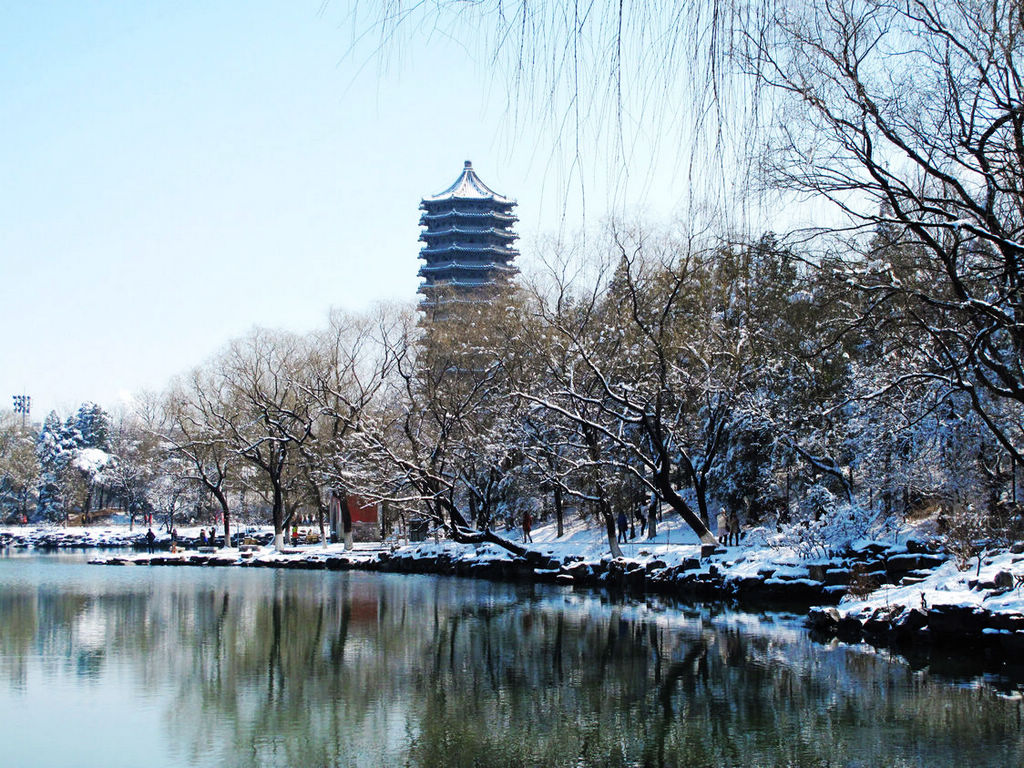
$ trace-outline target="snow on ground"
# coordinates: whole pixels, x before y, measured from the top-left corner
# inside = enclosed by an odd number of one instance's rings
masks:
[[[878,609],[894,606],[929,608],[940,606],[960,606],[981,608],[994,613],[1024,613],[1024,555],[1004,552],[983,559],[980,569],[973,567],[966,571],[959,571],[952,560],[938,567],[920,583],[904,586],[884,586],[862,599],[845,598],[839,605],[842,614],[858,618],[867,618]],[[995,589],[977,587],[994,584],[999,573],[1008,573],[1013,586]]]
[[[557,537],[557,525],[553,522],[537,526],[532,533],[532,548],[558,559],[575,556],[581,557],[587,561],[597,561],[610,556],[606,531],[587,521],[576,519],[566,522],[561,539]],[[684,559],[698,555],[700,551],[700,541],[694,532],[678,518],[673,516],[657,523],[657,534],[654,538],[640,537],[619,544],[624,557],[642,562],[657,559],[665,561],[667,565],[676,565]],[[505,532],[506,537],[522,545],[522,531]]]

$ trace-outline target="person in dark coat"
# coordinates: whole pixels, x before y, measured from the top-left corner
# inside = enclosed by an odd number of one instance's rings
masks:
[[[523,516],[522,525],[524,537],[524,543],[528,542],[533,543],[531,532],[532,528],[532,517],[529,511],[526,511]]]
[[[148,553],[152,554],[154,551],[155,534],[153,533],[152,528],[149,528],[145,538],[146,538]]]
[[[647,520],[644,514],[642,503],[638,503],[636,509],[635,514],[637,522],[637,526],[638,536],[644,537],[647,525]]]
[[[626,543],[627,541],[628,522],[624,512],[620,511],[617,519],[618,535],[618,541],[621,543]]]
[[[729,533],[728,537],[731,545],[738,546],[740,542],[740,535],[741,531],[739,518],[737,512],[733,511],[730,516],[728,523],[729,527]]]

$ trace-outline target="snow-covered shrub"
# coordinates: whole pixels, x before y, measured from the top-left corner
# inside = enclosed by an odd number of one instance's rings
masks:
[[[869,536],[873,523],[870,513],[857,505],[840,501],[823,486],[817,485],[812,487],[808,498],[798,505],[798,518],[781,529],[780,544],[791,547],[803,558],[829,557],[848,548],[854,542]]]
[[[943,513],[940,517],[945,547],[953,555],[958,569],[962,571],[969,569],[973,558],[980,558],[985,549],[990,533],[987,514],[974,504],[954,504],[951,509]]]

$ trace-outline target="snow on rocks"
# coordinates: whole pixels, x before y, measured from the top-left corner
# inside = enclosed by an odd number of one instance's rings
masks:
[[[131,532],[127,526],[65,528],[56,526],[11,526],[0,528],[0,548],[55,550],[62,549],[103,549],[142,546],[145,542],[145,530],[137,527]]]
[[[146,535],[148,530],[145,526],[137,525],[130,529],[127,524],[106,526],[64,527],[58,526],[14,526],[0,527],[0,548],[52,550],[87,549],[147,549]],[[177,530],[176,546],[185,549],[196,549],[204,544],[199,532],[208,528],[186,527]],[[170,550],[173,542],[170,534],[154,527],[155,540],[153,546],[157,550]],[[254,537],[262,545],[272,540],[272,532],[261,528],[242,535]],[[222,533],[216,543],[223,544]]]
[[[198,529],[179,530],[179,552],[170,553],[170,535],[160,534],[153,554],[137,553],[144,546],[144,531],[113,528],[0,528],[0,545],[47,548],[134,547],[136,554],[106,556],[93,561],[113,565],[195,565],[379,571],[463,576],[507,581],[518,580],[642,593],[657,593],[697,600],[732,600],[751,607],[811,607],[807,624],[820,633],[846,640],[868,640],[877,644],[970,642],[1012,650],[1024,649],[1024,550],[989,555],[968,571],[962,571],[932,544],[912,539],[896,543],[861,541],[833,557],[805,560],[784,546],[732,547],[703,552],[699,541],[679,522],[663,521],[654,539],[636,539],[622,545],[623,557],[613,558],[603,531],[577,522],[557,538],[553,525],[538,528],[524,558],[491,544],[465,545],[447,541],[412,543],[359,544],[352,551],[339,544],[308,544],[277,551],[268,545],[274,537],[269,529],[247,532],[249,543],[236,549],[199,548]]]
[[[954,643],[996,648],[1001,651],[1017,653],[1024,649],[1024,552],[1008,551],[987,556],[967,571],[959,571],[951,560],[927,572],[916,570],[916,577],[897,584],[887,584],[860,596],[848,596],[834,608],[811,608],[808,620],[810,627],[845,640],[866,639],[876,644],[897,645],[912,643]]]
[[[612,558],[604,532],[577,521],[558,537],[553,524],[538,528],[525,556],[518,557],[493,544],[463,545],[445,540],[402,545],[397,542],[345,551],[342,545],[306,545],[278,551],[265,546],[246,551],[224,550],[216,559],[203,552],[192,552],[187,540],[184,552],[172,555],[161,552],[148,556],[106,558],[110,564],[143,563],[178,565],[234,564],[255,567],[322,569],[355,569],[462,576],[500,580],[533,581],[643,593],[658,593],[698,600],[736,600],[760,607],[764,605],[806,606],[837,603],[849,590],[855,568],[891,581],[903,578],[930,557],[941,563],[943,558],[900,544],[889,551],[883,546],[866,546],[842,559],[805,561],[789,548],[775,547],[706,548],[680,521],[666,520],[659,524],[657,537],[634,539],[621,545],[623,556]],[[272,536],[268,530],[260,543],[267,544]]]

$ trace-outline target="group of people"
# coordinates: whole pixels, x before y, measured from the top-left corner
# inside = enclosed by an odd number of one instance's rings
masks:
[[[211,527],[208,535],[205,529],[200,529],[199,537],[200,545],[203,546],[211,546],[215,545],[216,536],[216,532],[215,528]]]
[[[617,541],[620,543],[626,543],[628,539],[633,537],[629,535],[629,522],[624,511],[620,511],[616,522],[618,534]],[[635,535],[643,536],[647,527],[648,519],[644,514],[644,506],[640,503],[635,510],[636,525],[637,531]]]
[[[199,542],[200,546],[215,545],[216,539],[216,532],[215,528],[211,527],[208,534],[205,528],[201,528],[199,534]],[[151,527],[149,527],[145,537],[146,546],[148,553],[152,554],[155,548],[156,536]],[[171,531],[170,551],[173,553],[177,551],[178,543],[178,533],[176,528]]]
[[[718,537],[719,541],[727,546],[737,546],[740,542],[740,524],[738,515],[736,511],[732,511],[727,514],[724,509],[720,509],[716,519]]]

